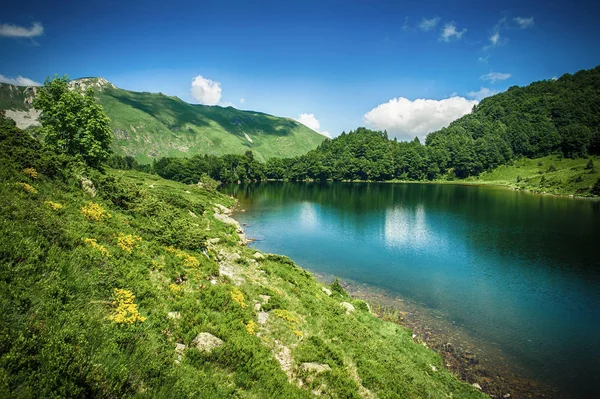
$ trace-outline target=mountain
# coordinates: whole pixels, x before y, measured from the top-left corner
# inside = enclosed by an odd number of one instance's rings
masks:
[[[303,154],[319,145],[325,137],[294,120],[251,111],[243,111],[230,107],[189,104],[176,97],[155,93],[129,91],[118,88],[103,78],[83,78],[72,81],[70,85],[82,88],[93,87],[98,100],[111,120],[111,126],[114,133],[113,149],[116,154],[133,156],[141,163],[148,163],[159,157],[189,157],[199,154],[221,155],[231,153],[242,154],[251,149],[258,160],[264,160],[274,157],[291,157]],[[39,114],[30,107],[37,88],[0,84],[0,109],[7,110],[7,116],[16,121],[19,127],[24,128],[36,124]]]

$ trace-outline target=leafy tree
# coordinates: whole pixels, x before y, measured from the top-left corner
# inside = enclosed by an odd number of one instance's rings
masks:
[[[93,91],[90,87],[83,93],[77,88],[69,89],[69,77],[63,77],[47,78],[34,101],[34,107],[42,111],[40,119],[42,126],[41,130],[46,143],[57,152],[79,157],[91,166],[96,167],[109,158],[112,133],[109,126],[110,121],[99,104],[97,104],[93,95]]]

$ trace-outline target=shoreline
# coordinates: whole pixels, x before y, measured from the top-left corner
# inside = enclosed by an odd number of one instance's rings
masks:
[[[493,398],[559,398],[560,395],[556,388],[545,382],[524,375],[525,371],[515,364],[516,360],[510,359],[498,349],[484,342],[480,342],[467,334],[459,327],[437,315],[430,309],[376,287],[347,280],[338,280],[352,298],[364,300],[370,305],[372,314],[381,319],[395,323],[412,331],[414,340],[421,343],[441,356],[446,367],[459,379],[472,385],[477,384],[483,392]],[[317,280],[325,284],[330,284],[335,277],[321,274],[308,270]]]

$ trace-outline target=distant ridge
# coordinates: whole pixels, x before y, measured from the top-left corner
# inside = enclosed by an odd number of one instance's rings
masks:
[[[326,137],[292,119],[278,117],[259,112],[237,110],[232,107],[209,106],[186,103],[177,97],[159,93],[137,92],[120,89],[102,77],[87,77],[74,80],[69,84],[73,87],[94,88],[96,97],[111,120],[111,126],[114,134],[113,149],[116,154],[134,156],[140,163],[148,163],[160,157],[189,157],[201,154],[222,155],[232,153],[241,154],[252,149],[256,158],[263,161],[273,157],[292,157],[301,155],[318,146]],[[11,85],[0,83],[0,108],[22,128],[36,125],[39,113],[30,106],[38,88]]]

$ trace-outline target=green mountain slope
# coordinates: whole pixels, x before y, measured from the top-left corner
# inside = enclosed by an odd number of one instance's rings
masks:
[[[410,330],[374,317],[364,301],[352,300],[337,283],[325,289],[314,277],[284,256],[260,253],[243,245],[238,224],[226,214],[234,200],[205,185],[184,185],[139,172],[109,171],[105,174],[87,169],[67,156],[52,153],[4,118],[0,118],[0,251],[0,398],[49,398],[76,397],[127,398],[311,398],[317,394],[325,398],[484,398],[483,394],[470,385],[459,381],[448,371],[439,356],[412,338]]]
[[[264,160],[273,157],[289,157],[301,155],[313,149],[326,138],[292,119],[277,117],[262,113],[250,111],[243,111],[230,107],[196,105],[187,103],[178,98],[155,93],[135,92],[119,89],[104,79],[100,78],[82,78],[71,82],[83,88],[93,86],[96,96],[111,120],[111,126],[115,136],[112,148],[116,154],[133,156],[141,163],[150,163],[154,158],[167,157],[189,157],[199,154],[223,155],[232,153],[241,154],[252,149],[257,159]],[[28,88],[1,84],[0,89],[0,109],[21,111],[20,115],[31,107],[24,101]],[[8,112],[6,115],[16,120],[20,117]]]

